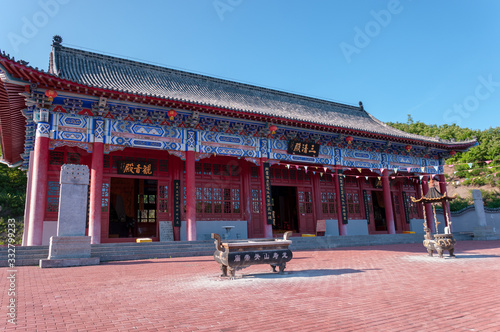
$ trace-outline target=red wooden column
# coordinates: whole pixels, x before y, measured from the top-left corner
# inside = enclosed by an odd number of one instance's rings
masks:
[[[267,238],[272,238],[273,236],[272,229],[272,225],[267,224],[267,216],[266,193],[264,167],[264,163],[266,162],[266,158],[260,158],[260,185],[261,189],[262,209],[262,222],[264,233],[264,237]]]
[[[92,160],[90,174],[91,177],[90,188],[89,217],[89,236],[91,236],[91,244],[97,244],[101,243],[101,222],[102,200],[103,165],[103,150],[104,146],[103,142],[94,142],[93,145]]]
[[[339,184],[339,174],[337,166],[335,169],[334,181],[335,181],[336,200],[337,206],[337,213],[338,223],[339,235],[343,236],[347,235],[347,224],[342,223],[342,204],[340,191]]]
[[[247,222],[247,238],[253,237],[252,228],[252,195],[250,187],[250,168],[248,164],[241,160],[239,160],[240,171],[241,170],[240,174],[242,181],[242,189],[241,202],[242,206],[243,216]]]
[[[22,246],[27,246],[29,230],[29,221],[31,201],[32,189],[32,177],[33,169],[34,153],[35,152],[31,151],[29,157],[29,163],[27,175],[27,188],[25,204],[24,219],[24,228],[22,242]]]
[[[384,197],[384,201],[386,220],[388,232],[390,234],[395,234],[395,226],[394,221],[393,208],[391,196],[391,191],[388,174],[388,170],[384,170],[382,174],[382,184]]]
[[[316,235],[317,221],[319,219],[323,219],[322,208],[321,195],[320,180],[320,176],[322,176],[317,171],[315,175],[314,172],[312,177],[313,191],[313,200],[314,204],[313,204],[315,211],[313,211],[315,216],[316,216],[316,220],[313,221],[313,225],[315,233]]]
[[[35,142],[34,155],[30,204],[29,225],[29,232],[27,241],[27,245],[30,246],[42,245],[43,221],[46,207],[47,183],[47,176],[49,153],[49,134],[50,126],[48,122],[48,111],[39,118],[46,120],[38,122],[37,126]]]
[[[442,203],[445,226],[450,226],[448,225],[448,221],[450,218],[450,212],[449,205],[449,201],[443,201]],[[443,196],[446,192],[447,194],[447,188],[444,176],[444,174],[442,175],[440,175],[439,180],[440,191]]]
[[[195,151],[186,151],[186,218],[187,240],[190,241],[196,241],[196,200],[195,195],[196,191],[195,182]]]
[[[427,220],[427,225],[431,231],[431,233],[435,233],[436,232],[433,213],[432,208],[430,203],[426,203],[428,204],[424,204],[425,208],[425,212]],[[428,192],[429,190],[428,181],[428,176],[424,176],[422,180],[422,189],[424,197]]]

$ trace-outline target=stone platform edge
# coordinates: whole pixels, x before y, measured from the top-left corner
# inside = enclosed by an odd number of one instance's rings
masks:
[[[88,258],[79,258],[57,259],[41,259],[39,262],[39,268],[48,268],[71,267],[79,266],[100,265],[100,257],[90,257]]]

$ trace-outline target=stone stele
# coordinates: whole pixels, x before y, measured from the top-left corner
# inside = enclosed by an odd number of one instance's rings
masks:
[[[78,165],[66,164],[61,167],[60,186],[59,213],[57,231],[57,236],[52,236],[50,240],[48,259],[40,260],[40,268],[91,265],[99,264],[100,260],[99,257],[91,257],[91,238],[85,235],[87,204],[87,199],[89,179],[89,170],[87,166],[83,165]]]

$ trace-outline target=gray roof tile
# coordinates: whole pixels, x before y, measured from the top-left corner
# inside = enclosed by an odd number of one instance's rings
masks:
[[[458,144],[436,138],[425,137],[400,131],[381,122],[359,107],[274,90],[172,69],[161,67],[56,45],[53,46],[53,61],[51,61],[49,72],[61,78],[88,86],[129,93],[163,98],[252,113],[299,121],[360,131],[370,133],[415,140],[430,143],[440,143],[453,146]]]

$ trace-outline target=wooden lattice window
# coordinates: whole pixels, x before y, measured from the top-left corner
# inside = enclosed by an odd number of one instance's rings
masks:
[[[213,164],[213,175],[218,176],[222,175],[221,174],[221,165],[219,164]]]
[[[225,176],[229,176],[231,175],[230,166],[228,165],[222,165],[222,175]]]
[[[195,174],[197,175],[201,175],[202,171],[202,164],[198,162],[196,162],[195,165]]]
[[[166,172],[164,173],[168,172],[168,160],[160,160],[159,163],[159,168],[160,172]]]
[[[113,156],[112,159],[112,167],[115,169],[119,168],[119,166],[123,159],[121,156]]]
[[[231,175],[234,177],[239,177],[240,173],[240,167],[237,165],[233,165],[231,168]]]
[[[304,179],[304,172],[302,171],[298,171],[297,174],[297,180],[299,181],[303,181]]]
[[[312,213],[312,195],[310,191],[303,191],[301,190],[297,192],[299,193],[298,194],[299,212],[302,213],[308,213],[306,214]]]
[[[252,198],[252,212],[255,213],[260,213],[261,211],[261,190],[257,189],[253,189],[251,190]]]
[[[67,156],[67,163],[70,164],[74,164],[79,165],[81,162],[81,157],[79,153],[68,153]]]
[[[204,183],[201,187],[197,187],[195,192],[196,206],[196,212],[199,218],[227,217],[231,215],[235,216],[241,214],[240,191],[239,185],[232,185],[216,183]]]
[[[64,161],[64,152],[52,151],[50,151],[49,154],[49,164],[58,166],[63,165]]]
[[[232,209],[232,213],[237,214],[238,214],[241,212],[240,207],[240,189],[238,188],[231,188],[232,198],[231,196]]]
[[[333,217],[337,218],[336,217],[336,193],[332,191],[322,191],[321,194],[321,198],[322,212],[324,216]]]
[[[347,198],[347,204],[349,219],[361,219],[361,211],[360,206],[359,193],[357,192],[347,192],[346,196]]]
[[[48,181],[47,198],[47,202],[46,211],[49,212],[58,212],[59,201],[60,191],[60,185],[58,181]]]
[[[259,168],[257,167],[252,166],[251,169],[251,177],[254,178],[258,178],[259,176]]]
[[[110,166],[110,156],[108,155],[104,155],[103,160],[103,168],[109,168]]]
[[[203,174],[206,175],[211,175],[212,173],[212,164],[206,163],[204,163],[203,166]]]
[[[358,185],[358,181],[355,176],[346,176],[345,179],[345,184],[346,186],[357,187]]]

